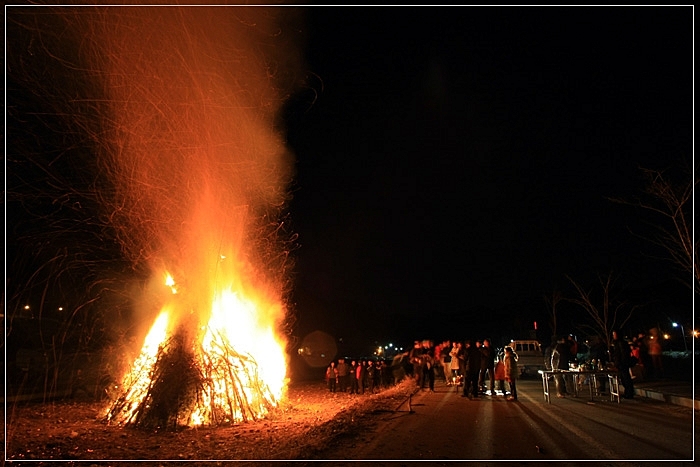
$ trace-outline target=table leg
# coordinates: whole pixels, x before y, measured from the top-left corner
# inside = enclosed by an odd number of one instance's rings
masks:
[[[619,384],[619,379],[617,375],[612,375],[608,374],[609,384],[609,389],[610,393],[611,401],[616,400],[618,404],[620,403]]]
[[[541,373],[542,377],[543,391],[544,398],[547,403],[551,403],[549,391],[549,376],[545,373]]]

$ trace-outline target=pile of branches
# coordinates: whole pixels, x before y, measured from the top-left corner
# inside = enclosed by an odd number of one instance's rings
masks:
[[[203,387],[204,381],[193,352],[187,350],[181,333],[169,338],[159,347],[156,360],[150,371],[146,393],[139,401],[134,401],[134,387],[140,379],[132,377],[122,391],[120,396],[113,402],[108,414],[108,420],[119,420],[126,425],[132,425],[152,429],[168,429],[188,424],[190,411],[197,403]],[[134,402],[138,404],[136,408],[132,409]]]
[[[168,338],[159,348],[156,359],[148,376],[148,386],[144,396],[134,402],[134,388],[140,378],[131,378],[122,389],[120,396],[114,401],[107,415],[107,420],[114,420],[124,425],[129,425],[150,429],[175,429],[193,424],[193,414],[197,411],[205,424],[214,426],[256,420],[276,407],[277,402],[267,386],[259,377],[257,364],[251,356],[238,353],[223,339],[216,342],[213,350],[196,355],[192,345],[185,345],[184,334],[180,333]]]
[[[210,350],[202,353],[202,359],[203,381],[209,394],[219,393],[223,395],[218,402],[212,397],[208,411],[208,415],[212,425],[218,425],[240,421],[246,422],[258,419],[275,408],[278,402],[270,391],[268,386],[261,380],[258,370],[258,364],[252,356],[237,352],[223,336],[219,335],[211,344]]]

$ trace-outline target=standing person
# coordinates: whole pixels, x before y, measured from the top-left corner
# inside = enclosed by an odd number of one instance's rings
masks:
[[[631,377],[639,381],[643,380],[643,371],[641,363],[640,346],[637,336],[633,337],[631,342],[628,342],[630,346],[631,356],[629,364]]]
[[[401,382],[406,376],[410,374],[410,364],[408,360],[408,352],[404,352],[399,354],[395,355],[392,361],[390,369],[392,375],[391,379],[394,384]]]
[[[338,388],[339,392],[346,392],[348,387],[348,383],[349,371],[348,366],[344,358],[339,359],[337,364],[338,380]]]
[[[569,346],[564,337],[557,338],[557,343],[552,353],[552,360],[551,365],[553,370],[565,371],[569,370],[569,363],[570,359]],[[557,393],[557,397],[562,398],[568,396],[567,383],[564,376],[561,372],[556,372],[554,376]]]
[[[440,359],[443,369],[445,380],[446,385],[451,385],[453,380],[452,379],[453,374],[451,367],[451,358],[452,343],[448,340],[443,342],[440,351]]]
[[[496,389],[502,393],[505,397],[505,383],[504,385],[505,378],[505,374],[504,355],[498,355],[498,360],[495,365],[494,372],[494,377],[497,382]]]
[[[649,330],[649,335],[647,339],[647,349],[651,362],[651,372],[653,379],[659,379],[664,377],[664,371],[662,361],[662,346],[658,328],[653,328]]]
[[[478,340],[476,342],[476,346],[481,356],[481,361],[479,371],[478,385],[479,387],[479,393],[482,394],[484,393],[485,386],[485,374],[487,370],[487,357],[483,348],[482,341]]]
[[[634,396],[634,390],[633,381],[630,374],[630,368],[631,350],[628,342],[619,336],[619,331],[615,330],[612,333],[612,345],[611,352],[612,360],[618,372],[618,375],[620,382],[624,388],[624,394],[621,396],[627,399],[632,399]]]
[[[507,400],[512,401],[517,401],[517,390],[516,381],[518,374],[517,355],[510,346],[506,346],[505,349],[504,361],[505,379],[508,383],[510,388],[510,396],[508,396]]]
[[[381,392],[382,387],[381,382],[381,364],[379,360],[377,360],[374,364],[374,368],[373,377],[374,381],[373,385],[377,392]]]
[[[450,352],[450,372],[452,377],[452,381],[455,386],[457,386],[460,384],[460,380],[463,374],[461,371],[461,362],[463,359],[462,350],[462,346],[461,342],[455,341]]]
[[[578,362],[578,353],[579,347],[578,343],[572,333],[567,336],[567,343],[569,347],[570,362]]]
[[[544,359],[545,369],[549,371],[552,370],[552,354],[557,344],[557,336],[552,336],[550,344],[545,350],[544,355]]]
[[[433,349],[434,351],[432,355],[435,367],[435,377],[437,378],[443,373],[442,356],[441,352],[442,350],[443,343],[438,343],[440,344],[435,345]]]
[[[377,377],[376,376],[376,368],[373,360],[368,360],[367,365],[366,374],[367,386],[370,393],[371,394],[375,393],[375,389],[378,390],[376,386]]]
[[[413,376],[417,386],[420,386],[422,379],[422,361],[421,357],[423,353],[421,343],[415,340],[414,345],[409,354],[410,360],[412,366],[413,372]]]
[[[433,355],[430,353],[424,353],[422,357],[422,372],[423,376],[421,384],[421,389],[423,389],[427,379],[429,390],[434,393],[435,369]]]
[[[391,386],[391,373],[385,360],[379,359],[377,363],[378,370],[380,378],[380,387],[387,388]]]
[[[367,383],[367,370],[366,366],[367,364],[365,360],[358,362],[356,370],[356,376],[358,383],[358,389],[361,394],[364,394]]]
[[[465,342],[465,377],[463,391],[463,396],[478,399],[479,397],[479,384],[478,386],[482,355],[479,349],[469,340]]]
[[[335,361],[332,361],[327,368],[326,372],[325,377],[329,391],[335,394],[336,390],[336,386],[337,382],[338,374]]]
[[[652,368],[651,359],[649,353],[647,337],[643,331],[638,334],[639,358],[639,363],[641,367],[642,371],[642,377],[645,381],[649,378],[650,372],[651,366]]]
[[[495,349],[491,345],[490,339],[486,339],[483,341],[482,352],[486,360],[486,364],[482,381],[483,388],[485,391],[485,381],[486,373],[488,373],[489,381],[489,389],[487,394],[494,395],[495,383],[495,378],[494,374],[496,355]]]
[[[350,394],[358,394],[359,392],[358,377],[357,373],[358,365],[356,361],[352,360],[349,370],[350,388]]]
[[[467,359],[465,343],[460,342],[459,347],[458,359],[459,367],[459,372],[461,376],[461,380],[463,385],[466,377],[466,373]]]
[[[607,368],[608,358],[608,351],[602,338],[594,335],[589,346],[589,356],[592,362],[594,362],[597,370],[601,371]],[[601,393],[605,393],[606,391],[607,378],[601,378],[596,380],[599,385],[598,389]]]
[[[606,347],[605,343],[601,337],[597,336],[592,336],[589,346],[589,358],[595,361],[597,365],[598,369],[603,369],[607,366],[608,358],[608,351]]]

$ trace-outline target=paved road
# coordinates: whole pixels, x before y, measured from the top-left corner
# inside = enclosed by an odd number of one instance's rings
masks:
[[[693,409],[644,398],[612,402],[606,398],[596,398],[592,403],[588,397],[553,399],[551,405],[544,402],[540,380],[521,380],[519,384],[519,401],[511,402],[500,396],[472,400],[462,397],[452,389],[439,384],[434,393],[423,391],[417,393],[410,399],[412,411],[408,411],[408,405],[376,412],[368,427],[358,436],[338,440],[317,459],[394,460],[511,460],[574,461],[579,460],[630,461],[629,465],[638,465],[641,460],[686,460],[688,466],[694,457],[693,425],[695,417]],[[332,465],[351,465],[335,460]]]

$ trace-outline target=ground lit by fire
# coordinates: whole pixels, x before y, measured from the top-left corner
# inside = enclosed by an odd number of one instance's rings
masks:
[[[118,460],[120,465],[143,465],[143,460],[203,460],[202,465],[211,465],[211,460],[259,460],[312,459],[333,445],[337,438],[357,435],[365,436],[376,422],[376,414],[387,410],[409,411],[408,396],[415,390],[415,382],[406,378],[403,383],[376,394],[353,395],[342,393],[330,394],[323,380],[290,383],[287,394],[276,410],[260,420],[215,427],[182,428],[177,430],[147,430],[143,428],[106,424],[102,417],[103,403],[73,400],[46,404],[30,404],[7,407],[7,458],[21,465],[23,460],[31,460],[33,465],[44,465],[37,460]]]

